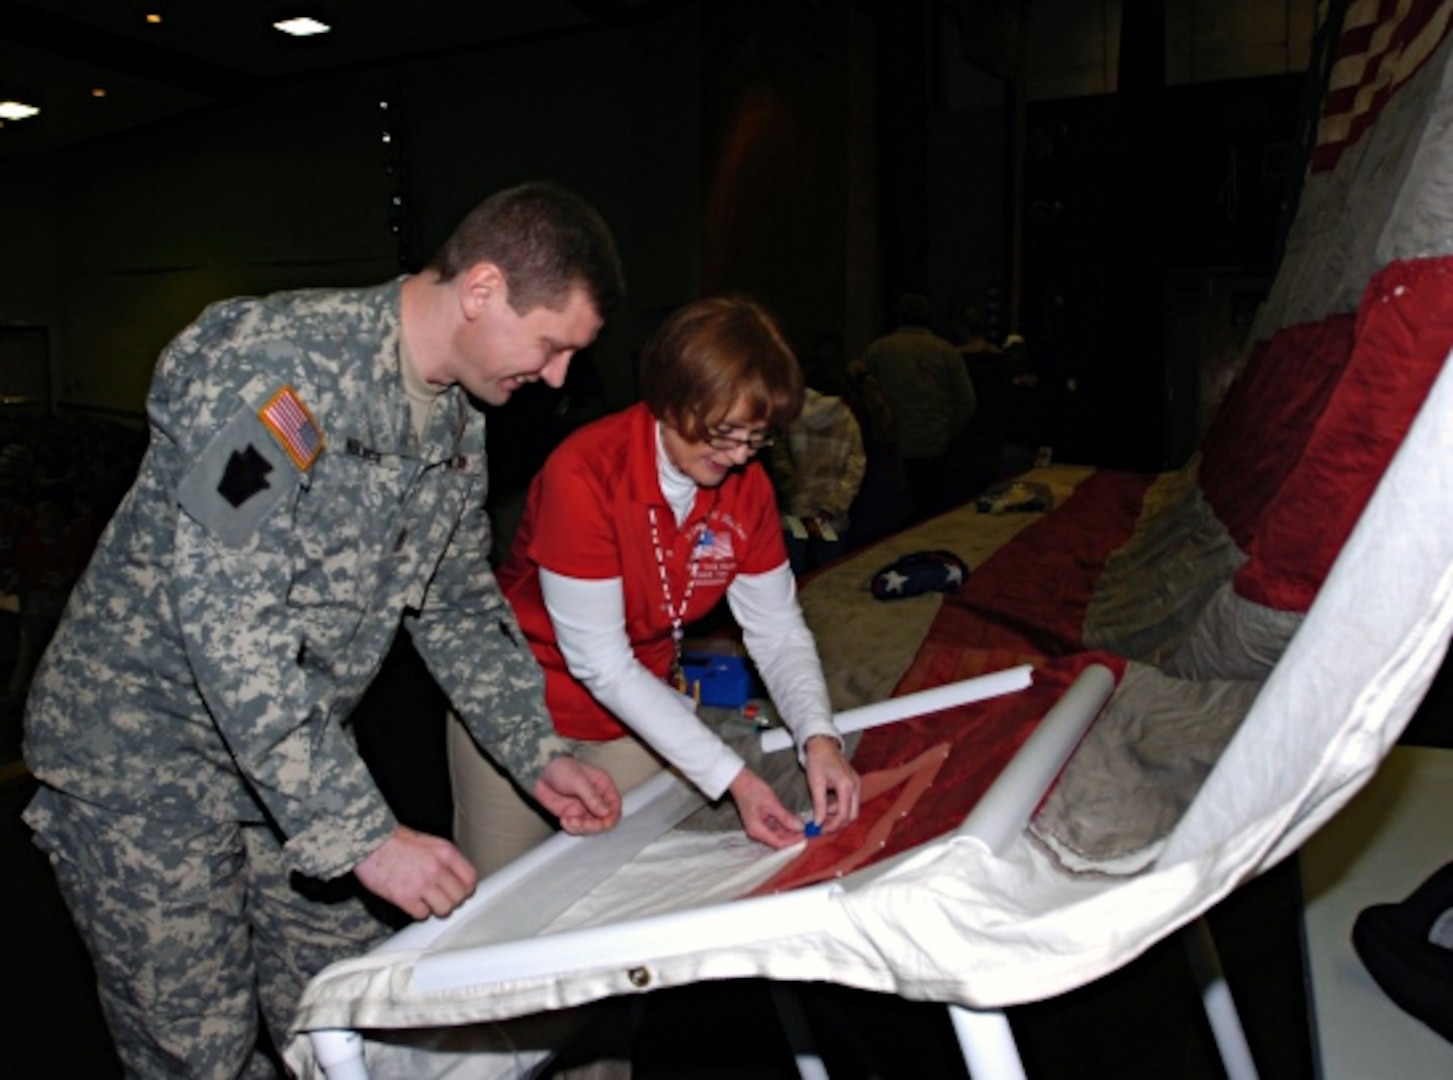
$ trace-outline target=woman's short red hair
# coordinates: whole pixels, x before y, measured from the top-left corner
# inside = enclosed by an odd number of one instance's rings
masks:
[[[800,413],[803,397],[803,378],[796,356],[774,317],[759,303],[745,296],[729,295],[702,299],[683,306],[671,314],[643,348],[640,371],[642,397],[657,419],[667,423],[687,439],[700,442],[741,403],[746,405],[748,422],[764,421],[780,432]]]

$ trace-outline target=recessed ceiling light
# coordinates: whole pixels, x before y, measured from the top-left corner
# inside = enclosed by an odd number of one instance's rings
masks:
[[[34,116],[40,111],[38,107],[12,100],[0,101],[0,119],[9,120],[20,120]]]
[[[310,17],[298,17],[276,22],[272,25],[277,29],[292,36],[310,36],[329,32],[332,28],[327,24]]]

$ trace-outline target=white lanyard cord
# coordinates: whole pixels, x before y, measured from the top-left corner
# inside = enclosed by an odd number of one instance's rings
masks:
[[[663,547],[660,540],[656,509],[653,505],[648,510],[652,541],[660,578],[666,610],[671,623],[675,654],[672,667],[673,676],[680,671],[681,645],[684,635],[684,619],[696,582],[696,555],[695,544],[688,560],[688,579],[679,610],[674,605],[665,562]]]

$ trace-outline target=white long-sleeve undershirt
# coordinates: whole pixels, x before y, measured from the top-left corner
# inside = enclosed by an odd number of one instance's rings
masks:
[[[710,798],[720,798],[742,767],[744,761],[696,716],[683,697],[636,660],[626,633],[622,583],[619,578],[590,580],[568,577],[541,569],[539,584],[568,670],[605,707]],[[786,564],[760,575],[738,575],[728,587],[728,603],[744,631],[744,643],[799,749],[815,734],[838,738],[831,719],[831,708],[815,645],[795,601],[795,582]]]
[[[583,579],[567,577],[541,568],[539,576],[543,599],[569,672],[586,686],[592,696],[713,800],[721,796],[741,769],[743,761],[698,718],[682,697],[635,659],[626,630],[622,579]],[[743,632],[744,644],[800,751],[812,736],[838,737],[831,720],[831,706],[814,641],[797,604],[794,578],[787,563],[763,574],[738,574],[727,588],[728,603]],[[658,478],[678,523],[685,520],[698,491],[694,482],[670,463],[657,433]]]

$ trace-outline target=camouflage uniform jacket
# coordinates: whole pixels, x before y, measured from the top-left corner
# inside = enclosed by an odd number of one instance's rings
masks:
[[[300,292],[215,303],[164,350],[148,397],[151,443],[136,482],[105,532],[35,680],[27,715],[26,759],[44,785],[27,818],[43,832],[59,791],[112,813],[135,814],[182,829],[269,817],[280,828],[296,869],[322,879],[346,872],[387,838],[396,823],[343,724],[382,664],[402,617],[431,672],[482,745],[528,789],[552,756],[564,750],[545,711],[541,675],[488,566],[484,418],[457,386],[440,395],[421,444],[413,435],[399,364],[399,282],[368,289]]]

